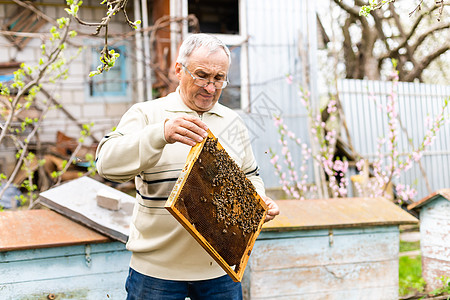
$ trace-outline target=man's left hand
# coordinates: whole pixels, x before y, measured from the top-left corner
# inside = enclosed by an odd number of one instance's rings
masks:
[[[266,215],[265,222],[267,222],[274,219],[276,215],[277,216],[280,213],[278,205],[269,197],[265,196],[261,196],[261,197],[268,207],[269,209]]]

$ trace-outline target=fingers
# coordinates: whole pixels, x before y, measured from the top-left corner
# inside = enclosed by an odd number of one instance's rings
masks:
[[[164,127],[164,131],[166,142],[171,143],[180,142],[189,146],[193,146],[197,143],[202,141],[207,136],[207,132],[208,128],[206,124],[202,122],[199,118],[187,115],[172,119],[166,120]]]
[[[262,196],[262,198],[268,207],[269,208],[267,213],[266,215],[265,222],[271,221],[272,220],[280,213],[278,205],[270,198],[266,196]]]

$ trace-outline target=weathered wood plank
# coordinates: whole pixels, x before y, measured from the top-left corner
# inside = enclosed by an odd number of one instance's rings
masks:
[[[48,297],[52,293],[55,297],[54,299],[70,299],[85,300],[102,299],[121,300],[126,298],[125,283],[128,271],[121,271],[119,272],[104,274],[88,274],[81,276],[66,278],[67,277],[12,283],[14,284],[0,284],[0,298],[6,300],[16,300],[20,299],[25,300],[43,300],[52,299]]]
[[[276,201],[280,208],[280,215],[272,221],[267,223],[263,227],[263,231],[267,230],[306,230],[315,229],[352,227],[375,226],[397,225],[402,224],[414,224],[418,222],[416,218],[409,214],[393,203],[381,197],[379,198],[347,198],[325,199],[287,200]]]
[[[363,262],[395,260],[398,256],[399,246],[399,236],[398,229],[394,227],[398,230],[391,232],[385,232],[361,233],[358,229],[354,230],[354,234],[348,234],[352,231],[346,230],[346,234],[340,234],[339,229],[332,230],[333,235],[329,237],[329,231],[323,230],[323,235],[300,238],[293,238],[270,240],[264,240],[264,232],[261,236],[261,239],[255,244],[251,258],[252,270],[255,271],[281,269],[287,269],[327,265],[332,264],[346,264]]]
[[[373,299],[388,299],[384,290],[395,289],[396,292],[398,288],[398,265],[396,260],[385,261],[353,264],[333,264],[315,267],[285,269],[281,269],[264,271],[252,271],[250,279],[250,299],[284,299],[288,296],[292,297],[296,296],[298,300],[305,295],[308,295],[305,299],[311,299],[309,295],[320,294],[328,294],[341,293],[350,291],[367,293],[369,290]],[[367,299],[363,293],[361,297],[351,298],[354,299]],[[373,295],[376,291],[377,295]],[[390,292],[387,294],[395,294]],[[397,299],[394,297],[389,299]]]
[[[88,177],[81,177],[41,193],[40,198],[41,203],[63,215],[87,226],[107,236],[125,243],[127,241],[132,212],[135,201],[133,197]],[[121,209],[117,211],[108,210],[97,205],[96,196],[99,190],[105,190],[118,196],[121,200]]]
[[[80,253],[84,253],[85,245],[78,245],[76,246],[57,247],[51,248],[47,248],[42,250],[38,249],[31,249],[27,251],[14,251],[0,252],[0,263],[9,263],[17,261],[21,261],[43,259],[50,259],[54,257],[65,256],[70,256],[79,255]],[[91,254],[96,253],[102,253],[120,251],[125,251],[125,245],[120,242],[109,242],[111,243],[94,244],[90,244],[91,250]]]
[[[355,287],[351,290],[335,291],[330,292],[318,291],[314,293],[306,293],[291,295],[281,295],[276,297],[276,299],[291,300],[332,300],[355,299],[362,300],[360,299],[369,300],[394,300],[398,299],[398,286],[392,286],[390,287],[381,287],[363,288]],[[272,300],[275,298],[271,296],[265,296],[257,297],[253,296],[251,299],[254,300]],[[246,296],[245,294],[244,299],[250,299],[247,294]]]
[[[90,266],[86,262],[86,248],[82,246],[77,246],[77,252],[67,255],[67,252],[55,253],[58,248],[53,248],[51,252],[54,256],[43,254],[39,252],[46,252],[51,249],[42,249],[18,251],[16,252],[29,252],[24,255],[27,259],[21,260],[16,260],[13,262],[0,262],[0,268],[2,271],[0,274],[0,292],[3,285],[25,282],[32,282],[45,280],[62,279],[67,285],[69,289],[72,280],[78,280],[75,278],[85,276],[91,274],[96,274],[106,280],[110,276],[108,273],[127,272],[131,253],[126,250],[123,245],[122,251],[91,251],[94,247],[90,245],[88,250],[88,254],[90,251]],[[34,255],[41,258],[35,259],[28,259],[29,257]]]
[[[427,291],[431,291],[438,288],[440,288],[444,285],[440,279],[441,276],[450,276],[450,264],[448,261],[431,258],[422,256],[422,264],[423,266],[422,275],[425,280],[427,284]]]
[[[81,244],[88,243],[98,243],[110,241],[107,237],[76,223],[65,217],[52,211],[46,210],[25,210],[21,211],[8,211],[0,212],[0,230],[1,234],[0,243],[0,251],[6,251],[60,246]]]
[[[431,291],[442,286],[442,282],[438,277],[450,275],[450,189],[439,191],[421,201],[420,215],[421,221],[420,227],[421,241],[422,265],[422,275],[427,283],[427,290]]]

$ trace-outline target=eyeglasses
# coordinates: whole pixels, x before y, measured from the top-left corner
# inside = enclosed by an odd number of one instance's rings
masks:
[[[195,77],[182,63],[181,65],[184,69],[194,80],[194,84],[198,86],[203,88],[207,87],[211,82],[215,88],[216,89],[221,89],[225,88],[228,84],[229,83],[228,80],[224,81],[210,81],[204,78],[199,77]]]

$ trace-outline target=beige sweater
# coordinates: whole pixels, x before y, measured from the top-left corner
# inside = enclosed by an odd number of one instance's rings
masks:
[[[97,168],[100,175],[112,181],[125,182],[135,178],[137,201],[134,208],[127,247],[132,253],[130,266],[138,272],[158,278],[176,280],[200,280],[213,278],[226,274],[210,256],[164,207],[166,201],[179,174],[185,163],[190,147],[180,143],[168,144],[164,137],[164,120],[184,114],[199,116],[183,103],[177,90],[166,97],[133,105],[124,115],[115,130],[104,137],[97,148]],[[247,129],[237,113],[218,103],[208,112],[204,113],[201,118],[231,156],[247,175],[260,195],[264,195],[264,185],[257,172],[257,165],[250,144]]]

